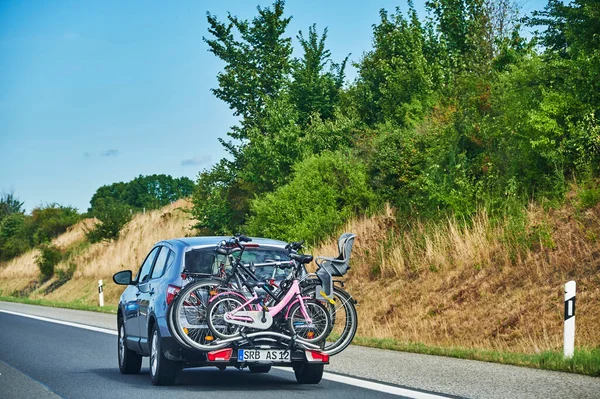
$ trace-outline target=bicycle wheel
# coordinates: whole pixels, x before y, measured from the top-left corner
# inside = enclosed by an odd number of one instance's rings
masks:
[[[330,355],[338,354],[350,345],[356,333],[358,325],[358,318],[354,300],[348,292],[335,285],[333,294],[334,304],[324,301],[321,302],[329,312],[332,324],[332,329],[325,343],[324,352]],[[316,298],[316,285],[310,285],[302,289],[302,293],[312,298]]]
[[[243,299],[235,295],[231,294],[229,295],[223,295],[217,298],[209,305],[207,313],[207,320],[210,331],[218,338],[225,339],[236,337],[244,327],[242,326],[229,323],[225,320],[225,314],[241,307],[244,303]],[[250,310],[245,308],[242,310]]]
[[[207,311],[210,297],[221,288],[221,280],[212,280],[204,281],[200,280],[189,284],[182,290],[172,304],[169,313],[169,319],[173,326],[174,334],[172,334],[178,341],[188,347],[203,350],[213,350],[226,345],[215,344],[214,339],[207,323]]]
[[[329,334],[332,326],[328,310],[318,301],[310,299],[303,300],[307,315],[312,319],[310,324],[303,314],[302,307],[300,302],[295,303],[290,309],[288,316],[288,327],[291,332],[306,341],[313,343],[323,341]]]

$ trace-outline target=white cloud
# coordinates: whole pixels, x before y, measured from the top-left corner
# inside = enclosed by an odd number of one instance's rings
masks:
[[[111,156],[115,156],[119,155],[120,151],[116,149],[110,149],[103,151],[101,154],[101,156],[107,157]]]
[[[205,155],[201,156],[197,156],[193,158],[187,159],[181,161],[181,166],[189,166],[200,165],[210,163],[212,159],[211,156]]]

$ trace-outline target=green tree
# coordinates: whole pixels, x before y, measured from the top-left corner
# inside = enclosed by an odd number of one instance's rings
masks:
[[[179,199],[191,196],[194,188],[194,182],[190,179],[186,177],[176,178],[163,174],[144,176],[141,175],[128,182],[118,182],[98,188],[90,201],[91,206],[87,211],[94,214],[97,203],[101,200],[109,198],[116,201],[127,205],[135,211],[140,211],[143,209],[156,209],[169,204]]]
[[[221,158],[221,161],[210,169],[202,171],[199,175],[194,193],[192,198],[194,205],[191,213],[198,222],[195,227],[202,234],[228,235],[234,233],[243,222],[248,208],[248,203],[247,199],[249,195],[240,185],[241,182],[236,175],[231,162]]]
[[[33,231],[32,243],[36,245],[47,242],[66,231],[68,227],[72,226],[80,220],[80,216],[76,208],[55,203],[34,208],[31,213],[31,228]]]
[[[41,279],[43,281],[50,279],[54,274],[55,270],[55,266],[63,259],[63,253],[57,246],[45,244],[40,246],[40,255],[36,259],[36,263],[40,271]]]
[[[493,53],[493,43],[490,39],[491,21],[490,11],[486,6],[485,0],[432,0],[426,2],[426,6],[432,13],[440,40],[445,50],[444,67],[450,72],[449,77],[463,72],[480,73],[486,70],[485,63],[490,60]]]
[[[8,193],[4,192],[0,195],[0,222],[7,216],[16,213],[23,213],[22,207],[24,203],[20,201],[14,194],[13,192]]]
[[[4,217],[0,223],[0,260],[8,260],[20,255],[30,249],[32,244],[31,239],[30,217],[20,212],[16,212]]]
[[[290,100],[296,107],[298,111],[298,122],[305,127],[310,121],[311,117],[316,116],[326,120],[333,119],[335,106],[339,103],[340,92],[344,81],[347,56],[339,65],[331,60],[331,53],[325,46],[328,31],[326,27],[321,36],[317,33],[315,23],[308,29],[308,38],[305,38],[301,30],[297,36],[304,52],[302,58],[294,59],[292,63],[292,81],[290,85]],[[325,69],[329,64],[329,70]]]
[[[600,0],[574,0],[566,4],[559,0],[548,0],[548,3],[543,10],[534,11],[531,17],[526,19],[529,26],[542,26],[546,28],[539,36],[543,45],[550,51],[565,57],[574,56],[581,52],[588,53],[600,49]]]
[[[93,212],[91,216],[97,218],[99,222],[92,230],[87,232],[87,236],[90,242],[94,243],[104,240],[111,240],[119,238],[122,227],[131,220],[132,214],[130,206],[117,201],[109,197],[110,198],[99,198],[96,203]]]
[[[360,118],[370,125],[388,121],[404,126],[412,124],[420,119],[432,104],[432,95],[435,88],[434,84],[440,80],[438,75],[442,72],[435,66],[440,63],[434,58],[439,55],[437,39],[422,27],[412,3],[409,1],[409,19],[405,18],[400,9],[396,9],[396,13],[390,16],[384,9],[380,11],[380,23],[374,27],[374,49],[366,53],[357,65],[359,76],[355,86],[351,90],[356,100],[356,105]]]
[[[325,153],[308,158],[296,165],[294,171],[294,176],[290,183],[260,197],[252,201],[251,214],[245,230],[248,234],[277,238],[288,241],[303,239],[315,243],[333,233],[351,216],[367,212],[375,202],[375,198],[368,186],[364,165],[356,159],[340,153]]]
[[[240,124],[232,127],[228,135],[237,142],[219,140],[232,157],[232,161],[222,159],[219,164],[199,175],[195,192],[193,213],[199,221],[198,228],[204,232],[221,233],[235,231],[244,221],[252,198],[258,193],[271,190],[284,180],[294,158],[294,154],[286,153],[286,149],[297,144],[298,132],[296,127],[297,111],[290,105],[285,96],[291,70],[291,38],[283,36],[291,18],[284,18],[284,1],[276,0],[271,7],[257,8],[258,14],[252,21],[242,20],[228,13],[227,22],[220,22],[216,16],[207,14],[211,38],[204,38],[211,52],[225,63],[224,70],[217,75],[219,86],[211,90],[216,97],[226,102],[240,120]]]
[[[284,1],[276,0],[271,7],[257,7],[258,15],[250,22],[228,14],[227,23],[218,21],[216,16],[207,14],[209,32],[213,38],[204,38],[211,52],[225,63],[224,71],[217,73],[219,87],[212,90],[216,97],[226,102],[237,116],[241,117],[241,126],[234,127],[227,135],[237,140],[249,140],[248,129],[260,129],[267,102],[276,98],[285,87],[290,72],[291,38],[283,36],[291,18],[283,18]],[[236,145],[222,141],[223,145],[236,157],[238,152]]]

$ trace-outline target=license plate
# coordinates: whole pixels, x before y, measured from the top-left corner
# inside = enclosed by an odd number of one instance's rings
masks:
[[[238,352],[238,361],[241,362],[291,362],[291,352],[288,350],[278,350],[256,349],[239,349]]]

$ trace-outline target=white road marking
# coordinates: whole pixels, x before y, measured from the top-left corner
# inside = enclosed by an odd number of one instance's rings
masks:
[[[372,390],[390,394],[402,396],[415,399],[445,399],[448,397],[424,392],[416,391],[405,388],[383,384],[342,375],[335,374],[324,372],[323,379]],[[65,321],[33,315],[16,312],[0,309],[0,312],[34,319],[88,330],[113,335],[118,335],[117,331],[109,329],[82,324]],[[289,368],[279,367],[274,368],[285,371],[293,371]]]
[[[82,324],[65,321],[38,316],[21,313],[0,309],[0,313],[1,312],[34,319],[68,326],[84,329],[92,331],[104,333],[114,335],[118,335],[117,331],[109,329]]]
[[[434,394],[411,390],[410,389],[387,385],[370,381],[363,380],[347,376],[346,376],[324,372],[323,379],[337,382],[371,390],[417,399],[447,399],[447,397]]]
[[[341,383],[358,387],[381,392],[416,399],[448,399],[448,396],[442,396],[431,393],[422,392],[400,387],[383,384],[342,375],[324,372],[322,377],[323,379]],[[284,367],[273,367],[279,370],[288,371],[292,371],[292,369]]]

